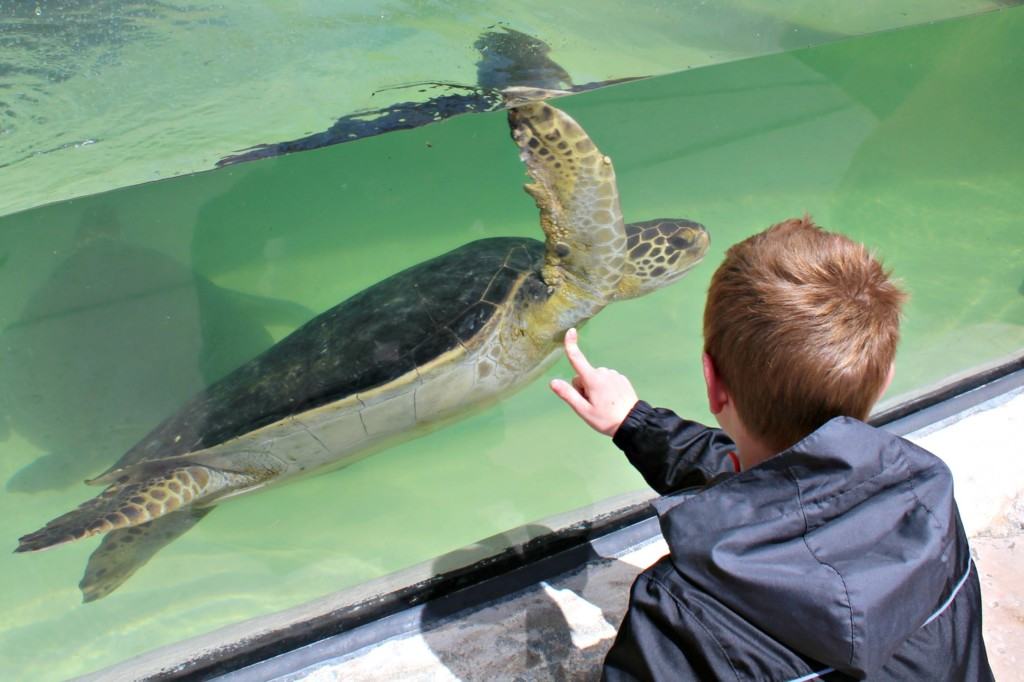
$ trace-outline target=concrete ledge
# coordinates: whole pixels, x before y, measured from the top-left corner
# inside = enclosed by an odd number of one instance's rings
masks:
[[[646,490],[618,496],[508,531],[437,558],[281,612],[235,624],[146,653],[77,679],[81,682],[129,682],[141,679],[177,679],[185,677],[205,679],[279,656],[295,656],[310,642],[316,642],[318,656],[335,655],[380,639],[385,627],[389,636],[422,628],[424,613],[435,619],[455,613],[471,604],[479,604],[584,563],[590,558],[590,538],[601,537],[651,515],[648,501],[656,495]]]

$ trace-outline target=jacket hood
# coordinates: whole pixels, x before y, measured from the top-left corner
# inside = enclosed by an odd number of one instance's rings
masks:
[[[971,562],[953,499],[951,474],[941,460],[901,438],[849,418],[835,418],[791,448],[749,470],[730,477],[701,491],[664,498],[655,502],[677,571],[791,650],[859,679],[879,670],[901,643],[942,606]]]

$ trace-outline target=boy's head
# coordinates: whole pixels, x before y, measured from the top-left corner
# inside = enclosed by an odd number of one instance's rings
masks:
[[[731,247],[711,280],[704,316],[705,350],[735,403],[735,410],[752,436],[780,452],[838,415],[865,419],[887,383],[899,335],[900,310],[907,295],[889,279],[889,274],[864,246],[841,235],[822,230],[807,217],[784,221]]]

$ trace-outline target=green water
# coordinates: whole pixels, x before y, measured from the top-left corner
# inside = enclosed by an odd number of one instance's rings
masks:
[[[551,47],[550,57],[567,70],[577,84],[623,77],[649,76],[832,41],[855,35],[993,9],[1017,0],[832,0],[589,0],[585,2],[444,0],[218,0],[0,0],[0,214],[78,196],[210,168],[217,160],[239,149],[297,138],[325,129],[340,116],[418,97],[417,89],[385,89],[422,80],[477,84],[475,41],[481,33],[504,25],[535,37]]]
[[[583,345],[594,361],[628,373],[644,397],[704,420],[699,323],[707,281],[726,246],[775,221],[807,211],[820,223],[871,244],[911,291],[892,398],[1024,349],[1024,102],[1019,75],[1024,62],[1024,8],[1010,10],[660,77],[559,100],[616,163],[624,213],[629,221],[665,216],[694,218],[709,226],[714,244],[705,262],[682,281],[648,297],[611,306],[584,329]],[[0,371],[4,401],[0,426],[0,533],[12,550],[17,538],[96,492],[76,481],[105,467],[186,397],[321,310],[403,267],[477,238],[502,235],[539,236],[535,208],[519,187],[526,180],[500,113],[457,118],[425,128],[69,201],[0,218]],[[109,598],[83,606],[76,586],[95,539],[31,555],[0,554],[0,663],[18,679],[59,679],[93,670],[151,648],[305,601],[441,555],[493,534],[644,486],[610,442],[584,428],[539,382],[476,418],[384,452],[343,470],[224,504],[189,533],[165,549]],[[564,362],[549,375],[568,375]]]

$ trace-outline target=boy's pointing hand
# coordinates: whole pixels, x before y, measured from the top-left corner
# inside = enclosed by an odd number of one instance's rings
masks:
[[[571,383],[558,379],[552,380],[550,384],[553,391],[562,399],[591,427],[604,434],[612,437],[638,400],[636,393],[628,379],[617,371],[603,367],[593,368],[578,346],[578,335],[576,329],[569,329],[564,338],[565,352],[577,375]]]

